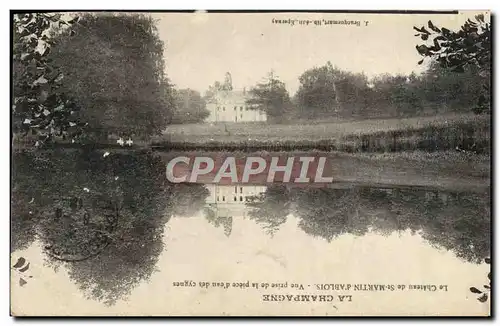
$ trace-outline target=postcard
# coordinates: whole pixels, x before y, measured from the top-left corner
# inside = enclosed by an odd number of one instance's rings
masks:
[[[491,12],[479,11],[395,11],[389,12],[322,11],[44,12],[11,11],[12,44],[11,171],[11,316],[404,316],[491,316],[491,110]]]

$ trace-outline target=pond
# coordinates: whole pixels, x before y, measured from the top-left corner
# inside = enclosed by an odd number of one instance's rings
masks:
[[[362,310],[365,315],[398,310],[415,314],[450,313],[484,314],[486,308],[468,288],[488,283],[489,266],[483,262],[490,254],[490,189],[472,191],[418,187],[361,186],[357,184],[332,184],[327,187],[295,187],[279,184],[269,186],[234,184],[228,185],[169,183],[165,174],[165,161],[161,156],[150,153],[112,153],[105,156],[102,151],[65,150],[14,153],[11,207],[11,247],[13,264],[24,258],[12,272],[14,311],[16,302],[30,302],[29,314],[109,314],[126,311],[130,314],[189,314],[191,305],[198,305],[191,313],[203,315],[234,314],[261,314],[272,305],[272,311],[284,314],[309,314],[312,307],[291,301],[279,305],[268,301],[258,292],[244,287],[268,283],[265,294],[294,293],[292,285],[303,285],[302,293],[335,289],[342,295],[342,285],[353,284],[352,304],[323,302],[314,306],[315,314],[355,314]],[[226,283],[237,285],[227,290],[212,289]],[[394,308],[395,298],[401,298],[406,304]],[[397,285],[406,285],[405,291],[398,291]],[[199,282],[207,282],[211,289],[204,288]],[[28,264],[30,269],[19,271]],[[241,291],[248,291],[242,298]]]

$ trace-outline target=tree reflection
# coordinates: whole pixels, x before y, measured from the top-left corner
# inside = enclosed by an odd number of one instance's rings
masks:
[[[15,155],[12,166],[11,189],[11,244],[11,251],[15,251],[19,249],[24,249],[31,245],[35,239],[35,233],[37,211],[40,195],[36,190],[37,182],[36,184],[37,168],[41,166],[30,153],[26,152]]]
[[[222,227],[224,230],[224,234],[228,237],[231,235],[233,223],[233,216],[229,216],[225,214],[221,214],[217,207],[204,207],[204,215],[208,222],[212,225],[218,228]]]
[[[64,264],[70,276],[82,290],[93,298],[111,304],[124,297],[140,282],[148,279],[154,271],[159,256],[163,249],[162,239],[164,226],[172,214],[189,214],[203,206],[207,191],[202,185],[171,185],[166,182],[164,162],[152,155],[137,153],[131,155],[114,153],[104,156],[102,152],[73,150],[38,152],[14,155],[14,163],[12,203],[12,251],[30,245],[36,234],[43,244],[48,263],[56,268]]]
[[[204,208],[206,200],[209,195],[209,191],[205,186],[201,184],[180,183],[178,184],[171,184],[169,188],[169,194],[170,198],[169,203],[171,204],[172,212],[171,210],[172,215],[183,217],[191,217]]]
[[[172,215],[191,217],[203,210],[206,219],[213,225],[224,229],[226,236],[232,234],[233,214],[225,214],[205,204],[210,193],[204,185],[184,184],[169,184],[165,177],[165,164],[161,159],[149,153],[125,154],[78,150],[53,150],[14,154],[13,161],[11,207],[11,251],[26,248],[38,237],[47,255],[47,262],[55,267],[66,266],[71,279],[90,297],[111,304],[126,296],[139,282],[148,280],[154,271],[163,246],[164,227]],[[479,194],[431,191],[414,188],[405,189],[353,188],[343,189],[321,188],[291,188],[276,184],[246,203],[250,217],[272,236],[286,221],[287,216],[294,215],[299,218],[299,227],[308,234],[331,241],[342,234],[362,235],[372,231],[384,234],[408,230],[418,233],[432,245],[454,252],[459,258],[478,263],[490,255],[490,193]]]
[[[253,202],[247,205],[253,208],[252,213],[256,222],[266,230],[275,230],[284,222],[289,211],[299,218],[299,227],[308,234],[330,241],[343,234],[363,235],[370,231],[385,235],[396,232],[409,230],[413,233],[418,233],[432,245],[451,251],[458,257],[471,262],[480,262],[489,255],[490,241],[490,193],[481,194],[434,191],[415,188],[400,189],[396,188],[388,189],[364,187],[354,187],[346,189],[318,188],[271,188]]]
[[[256,196],[253,196],[246,205],[250,208],[249,214],[250,218],[254,220],[263,227],[263,228],[268,234],[273,235],[286,220],[289,213],[290,205],[290,194],[288,188],[283,185],[272,185],[267,187],[266,191]]]

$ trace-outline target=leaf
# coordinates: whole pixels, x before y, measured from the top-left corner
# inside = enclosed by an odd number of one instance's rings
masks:
[[[475,287],[470,287],[470,291],[473,293],[475,293],[479,294],[484,293]]]
[[[485,262],[486,264],[490,264],[491,262],[491,258],[485,258]]]
[[[422,34],[421,37],[422,40],[427,40],[428,38],[428,34]]]
[[[421,65],[423,63],[424,59],[423,59],[417,62],[419,63],[417,64]]]
[[[488,285],[484,285],[484,288],[489,289],[490,289],[490,286]]]
[[[20,56],[20,58],[21,60],[30,59],[32,55],[31,53],[22,53]]]
[[[434,45],[433,50],[435,52],[439,51],[441,48],[441,47],[438,42],[437,38],[436,37],[433,41]]]
[[[428,35],[432,34],[426,29],[425,29],[424,25],[421,29],[423,33],[427,34]]]
[[[67,21],[68,24],[72,24],[78,22],[78,21],[80,17],[76,16],[78,17],[74,17],[73,19]]]
[[[434,25],[433,24],[430,19],[428,22],[428,24],[429,28],[434,31],[439,33],[440,31],[441,30]]]
[[[21,257],[17,260],[17,261],[15,265],[13,267],[17,269],[18,268],[22,267],[25,263],[26,262],[25,258]]]
[[[64,77],[64,76],[62,73],[58,75],[54,80],[56,83],[60,82]]]
[[[428,53],[428,49],[426,45],[417,45],[416,48],[419,53],[419,54],[424,55],[426,55]]]
[[[484,22],[484,15],[482,14],[477,15],[475,16],[476,20],[481,21],[479,22]]]
[[[442,30],[444,36],[447,36],[451,34],[451,31],[448,29],[443,27]]]
[[[47,42],[46,42],[42,40],[38,40],[38,43],[35,49],[35,51],[39,53],[39,54],[43,56],[45,53],[46,55],[46,51],[48,48]]]
[[[29,262],[26,266],[18,270],[21,272],[24,272],[28,270],[30,265],[30,264]]]
[[[26,284],[28,283],[22,278],[19,279],[19,284],[21,287],[25,285]]]
[[[41,76],[36,80],[34,81],[33,85],[44,84],[48,82],[48,80],[43,77],[45,76]]]
[[[487,276],[490,281],[491,279],[491,273],[488,273],[488,276]]]
[[[486,293],[484,294],[480,297],[479,296],[478,301],[483,302],[483,303],[487,301],[488,297],[488,296]]]

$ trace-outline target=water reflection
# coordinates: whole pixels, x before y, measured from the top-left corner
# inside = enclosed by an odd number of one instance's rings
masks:
[[[464,193],[408,188],[391,188],[349,187],[344,189],[326,188],[287,188],[283,186],[274,186],[269,188],[251,203],[247,204],[251,210],[249,215],[265,228],[273,231],[285,222],[289,213],[299,217],[299,227],[308,234],[323,238],[329,241],[345,233],[361,236],[371,232],[387,235],[396,232],[409,230],[414,233],[418,233],[433,245],[452,251],[458,257],[471,262],[480,262],[489,255],[490,245],[490,196],[488,192],[480,193]]]
[[[27,247],[38,237],[43,244],[47,258],[47,263],[58,269],[64,262],[70,276],[80,288],[94,298],[111,304],[128,294],[135,285],[151,276],[163,247],[162,237],[164,227],[172,214],[187,215],[203,207],[206,195],[204,186],[168,185],[164,176],[164,166],[161,160],[148,154],[127,155],[115,153],[105,157],[102,152],[62,151],[27,153],[16,154],[13,159],[12,228],[11,246],[13,251]]]
[[[258,225],[271,237],[282,228],[291,217],[297,220],[297,225],[304,233],[330,242],[344,233],[359,236],[371,234],[390,235],[396,232],[408,231],[417,233],[435,247],[448,250],[465,261],[478,263],[490,254],[490,193],[461,193],[449,191],[436,191],[413,188],[396,188],[386,189],[365,187],[297,188],[278,185],[268,187],[241,185],[168,184],[165,177],[165,165],[162,159],[148,153],[123,154],[115,153],[106,156],[101,152],[75,150],[53,151],[49,152],[18,153],[13,156],[11,239],[12,251],[21,250],[31,245],[35,239],[40,240],[47,257],[47,264],[55,268],[65,266],[71,279],[90,297],[109,304],[126,297],[139,283],[148,281],[155,270],[160,256],[165,251],[163,238],[165,227],[172,217],[187,219],[203,217],[214,227],[230,238],[237,222],[252,221]]]
[[[253,186],[243,185],[225,186],[210,184],[205,186],[207,187],[210,195],[206,199],[206,206],[204,211],[206,219],[214,226],[217,228],[222,227],[226,236],[230,236],[232,229],[233,217],[244,218],[247,214],[246,203],[256,196],[265,191],[265,187],[252,185]]]

